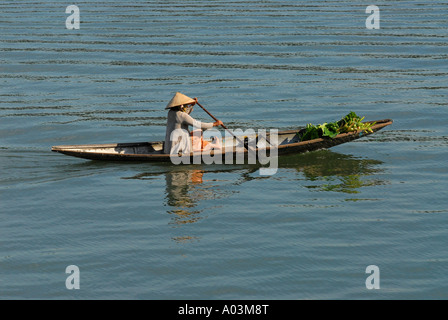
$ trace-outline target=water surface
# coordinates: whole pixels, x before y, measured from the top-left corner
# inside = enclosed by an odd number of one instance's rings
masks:
[[[76,1],[3,1],[0,5],[0,236],[0,299],[444,299],[448,298],[446,234],[447,224],[447,54],[447,1],[376,1],[381,11],[381,30],[366,30],[365,1],[173,1]],[[197,98],[230,128],[272,128],[285,129],[337,120],[352,110],[369,120],[392,118],[395,124],[376,134],[333,149],[282,158],[276,175],[263,178],[257,165],[174,166],[167,164],[91,162],[50,152],[52,145],[162,140],[164,136],[166,115],[164,108],[176,90]],[[74,3],[81,9],[81,30],[65,29],[65,8]],[[370,291],[365,288],[365,268],[375,264],[381,269],[381,289]],[[67,291],[65,268],[73,263],[81,269],[81,290]],[[197,108],[192,115],[203,121],[212,121]]]

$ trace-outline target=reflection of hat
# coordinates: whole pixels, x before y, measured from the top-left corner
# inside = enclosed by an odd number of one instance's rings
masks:
[[[177,92],[168,104],[165,109],[168,109],[186,104],[189,104],[197,102],[193,99],[187,96],[182,94],[179,92]]]

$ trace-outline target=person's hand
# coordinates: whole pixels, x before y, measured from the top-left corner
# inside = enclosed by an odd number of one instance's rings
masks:
[[[223,124],[223,122],[219,120],[217,121],[213,124],[214,127],[218,126],[222,126]]]

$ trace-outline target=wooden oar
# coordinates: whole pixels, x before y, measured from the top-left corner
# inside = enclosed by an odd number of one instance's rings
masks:
[[[218,119],[216,118],[209,112],[196,100],[196,103],[208,114],[216,121],[218,121]],[[228,131],[230,133],[241,143],[242,143],[240,139],[239,139],[223,124],[222,123],[222,127]],[[272,145],[266,135],[265,137],[264,137],[267,143],[272,146]],[[243,146],[244,144],[247,150],[247,146],[243,143]],[[258,140],[258,135],[256,137]]]
[[[242,141],[231,131],[223,124],[221,126],[228,132],[240,143],[248,150],[249,150],[248,146]],[[196,103],[211,117],[216,121],[220,121],[215,117],[204,107],[196,100]]]

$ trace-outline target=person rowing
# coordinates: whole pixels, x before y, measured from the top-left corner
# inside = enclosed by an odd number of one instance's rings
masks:
[[[169,109],[167,117],[166,133],[164,147],[164,154],[182,154],[184,155],[192,153],[192,147],[189,129],[189,126],[199,129],[207,130],[213,127],[221,126],[223,125],[222,121],[218,120],[212,123],[208,123],[199,121],[190,116],[194,106],[197,102],[197,98],[191,98],[179,92],[177,92],[168,104],[165,109]]]

